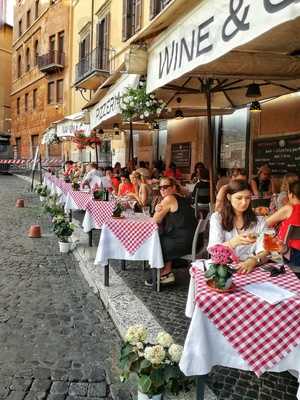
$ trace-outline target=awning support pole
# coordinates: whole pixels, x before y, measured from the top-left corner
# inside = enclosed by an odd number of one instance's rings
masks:
[[[129,144],[129,161],[133,161],[133,128],[132,121],[130,118],[129,125],[130,129]]]
[[[207,78],[206,82],[205,89],[207,104],[207,132],[209,161],[209,165],[210,187],[210,201],[213,205],[215,202],[215,173],[214,169],[215,165],[214,148],[214,133],[212,129],[212,124],[211,101],[211,88],[212,80]]]

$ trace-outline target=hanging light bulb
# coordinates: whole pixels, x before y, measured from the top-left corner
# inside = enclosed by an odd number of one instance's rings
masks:
[[[253,101],[250,105],[250,112],[261,112],[261,108],[260,103],[257,100]]]
[[[177,110],[176,108],[175,115],[175,119],[179,120],[184,118],[184,115],[182,110],[178,108]],[[182,100],[181,97],[177,97],[176,100],[178,104],[180,104]]]

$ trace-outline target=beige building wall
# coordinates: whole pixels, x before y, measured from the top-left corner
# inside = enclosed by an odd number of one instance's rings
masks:
[[[11,74],[12,52],[12,27],[6,24],[4,24],[0,29],[0,95],[0,133],[9,133],[11,124],[11,101],[10,97],[11,83]]]
[[[33,158],[32,136],[37,136],[40,143],[42,135],[52,122],[59,120],[70,113],[69,98],[71,60],[69,56],[69,35],[70,1],[58,0],[52,4],[48,1],[39,1],[39,7],[36,15],[36,0],[25,0],[21,3],[17,3],[14,9],[14,27],[12,82],[11,100],[12,106],[12,128],[13,144],[18,144],[18,157],[25,158]],[[64,32],[64,68],[45,73],[40,70],[36,60],[36,53],[40,56],[49,53],[49,37],[55,35],[55,51],[58,51],[58,36],[60,32]],[[55,82],[55,88],[58,80],[63,80],[63,99],[57,99],[57,90],[55,90],[55,99],[50,105],[48,99],[48,82]],[[53,156],[57,158],[61,156],[61,146],[57,145],[47,146],[41,145],[41,153],[43,157]],[[18,71],[18,62],[21,56],[21,72]],[[27,49],[29,49],[29,61],[27,69]],[[28,14],[30,10],[30,21],[27,25]],[[27,111],[25,105],[26,94],[27,96]],[[34,108],[34,96],[36,96],[36,103]],[[37,42],[37,53],[35,50]]]

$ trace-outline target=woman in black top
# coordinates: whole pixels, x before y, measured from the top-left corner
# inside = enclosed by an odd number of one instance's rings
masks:
[[[172,272],[172,260],[179,258],[191,252],[193,238],[197,223],[194,215],[194,211],[185,197],[180,192],[180,190],[176,183],[175,179],[169,177],[165,177],[160,180],[160,190],[163,200],[156,207],[153,218],[161,227],[160,239],[165,265],[161,270],[161,283],[171,283],[175,281],[174,275]]]

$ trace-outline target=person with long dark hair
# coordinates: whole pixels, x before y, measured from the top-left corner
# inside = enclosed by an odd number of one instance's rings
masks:
[[[244,180],[235,180],[228,184],[222,209],[218,212],[212,214],[210,222],[210,231],[208,248],[216,244],[222,244],[233,249],[240,260],[237,268],[240,273],[248,273],[255,269],[255,267],[266,262],[268,253],[263,249],[263,233],[266,229],[266,223],[263,217],[256,216],[251,207],[251,196],[252,194],[250,185]]]

